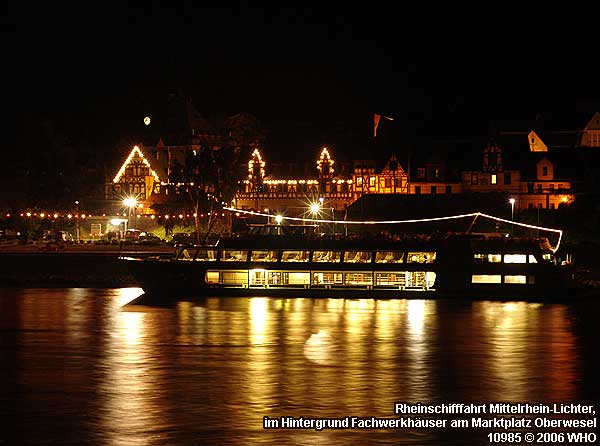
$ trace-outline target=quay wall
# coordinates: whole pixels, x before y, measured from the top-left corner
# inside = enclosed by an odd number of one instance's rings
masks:
[[[2,252],[0,256],[0,287],[117,287],[140,286],[126,268],[125,262],[118,261],[118,256],[128,256],[143,257],[155,255],[165,255],[165,252],[137,252],[133,253],[121,252],[31,252],[12,253]]]

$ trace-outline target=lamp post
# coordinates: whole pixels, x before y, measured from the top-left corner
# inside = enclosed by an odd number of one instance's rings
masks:
[[[125,232],[127,231],[129,224],[129,220],[131,216],[131,212],[132,208],[136,208],[137,202],[136,198],[132,197],[128,197],[123,200],[123,204],[128,208],[128,218],[126,222],[125,223]]]
[[[511,205],[511,236],[514,236],[514,211],[515,199],[511,197],[509,200],[509,202]]]
[[[332,227],[332,235],[335,236],[336,230],[336,224],[335,213],[335,209],[332,207],[331,206],[332,218],[333,222]]]
[[[80,222],[79,218],[77,219],[76,220],[76,242],[79,243],[80,241]],[[76,207],[76,214],[79,214],[79,202],[78,200],[74,202],[74,203]]]

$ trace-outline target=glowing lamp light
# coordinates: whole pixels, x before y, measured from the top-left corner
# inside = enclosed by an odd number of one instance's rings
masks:
[[[151,118],[149,116],[145,116],[143,121],[146,126],[149,126],[151,122]]]
[[[73,218],[72,217],[72,214],[68,214],[67,217],[69,219]]]
[[[310,209],[311,213],[316,214],[320,211],[320,204],[318,203],[313,203],[310,205]]]
[[[136,206],[137,202],[137,200],[136,199],[132,197],[128,197],[123,200],[123,204],[126,206],[131,208]]]
[[[26,215],[27,217],[31,217],[32,213],[31,215],[31,212],[27,212]]]
[[[40,217],[43,218],[45,217],[45,213],[41,212],[43,213],[40,213]]]
[[[279,215],[276,215],[275,219],[277,224],[281,224],[283,220],[283,216],[278,214]]]
[[[53,215],[53,216],[55,219],[59,217],[60,216],[56,213],[54,214]]]
[[[566,196],[562,196],[564,197],[561,197],[561,202],[564,203],[568,202],[568,198]]]

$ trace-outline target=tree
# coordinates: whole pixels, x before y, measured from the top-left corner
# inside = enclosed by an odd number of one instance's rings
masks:
[[[185,187],[188,199],[194,211],[197,237],[197,242],[204,242],[213,229],[221,214],[224,203],[231,203],[247,173],[247,163],[253,150],[258,147],[263,140],[263,135],[257,120],[253,116],[245,114],[237,114],[215,125],[222,137],[219,145],[207,139],[201,142],[200,150],[189,152],[186,160],[184,189]],[[205,227],[201,227],[201,214],[206,214]]]

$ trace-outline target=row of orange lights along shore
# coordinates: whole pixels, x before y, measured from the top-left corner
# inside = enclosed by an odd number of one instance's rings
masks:
[[[17,214],[21,217],[29,217],[50,218],[59,219],[57,218],[79,219],[107,217],[107,213],[102,213],[101,215],[83,214],[66,214],[52,213],[22,212]],[[135,218],[148,218],[152,219],[159,218],[166,218],[164,219],[177,218],[181,219],[188,218],[196,218],[198,214],[194,213],[195,214],[170,214],[158,215],[152,214],[136,215]],[[222,213],[214,212],[213,215],[219,216],[226,216]],[[13,217],[13,214],[6,213],[4,217],[9,218]],[[199,217],[204,218],[206,214],[202,213]],[[116,213],[116,216],[121,216],[121,213]],[[122,216],[126,217],[127,213],[123,213]],[[210,216],[209,212],[206,216]],[[239,216],[239,213],[235,214]]]

